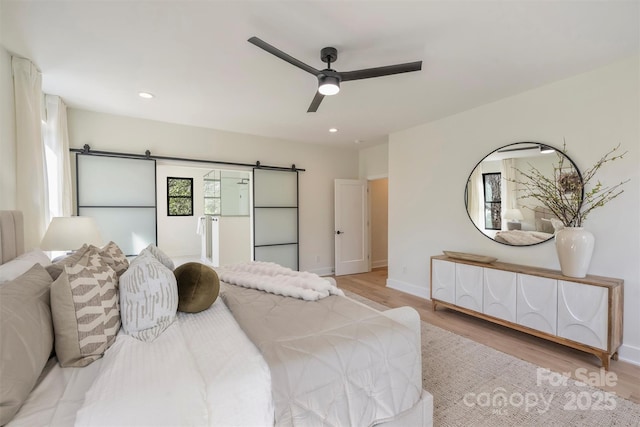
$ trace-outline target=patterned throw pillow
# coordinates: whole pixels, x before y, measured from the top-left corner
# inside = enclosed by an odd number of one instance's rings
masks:
[[[152,243],[140,252],[141,256],[145,253],[149,253],[169,269],[172,271],[176,268],[171,258],[164,253],[164,252],[154,245]]]
[[[119,247],[112,240],[108,244],[101,248],[92,247],[96,249],[102,257],[103,261],[113,269],[119,278],[129,267],[129,263],[126,257]]]
[[[58,261],[46,267],[47,272],[49,273],[53,280],[56,280],[64,270],[65,266],[74,264],[78,262],[89,248],[86,244],[74,252],[70,255],[65,257]]]
[[[131,262],[128,270],[120,278],[119,287],[122,325],[125,332],[133,337],[143,341],[153,341],[175,320],[178,304],[178,294],[176,278],[171,270],[149,253],[142,253]]]
[[[56,355],[62,367],[80,367],[85,366],[100,358],[113,342],[120,327],[119,300],[117,289],[117,276],[114,270],[102,260],[100,253],[94,248],[88,248],[76,264],[66,266],[58,278],[51,286],[51,306],[55,335],[55,345]]]

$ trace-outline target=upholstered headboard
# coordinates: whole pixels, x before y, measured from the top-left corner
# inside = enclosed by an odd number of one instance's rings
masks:
[[[0,265],[13,259],[24,252],[24,224],[22,212],[18,211],[0,211]]]
[[[542,206],[535,206],[534,211],[535,219],[548,219],[557,218],[550,209]]]

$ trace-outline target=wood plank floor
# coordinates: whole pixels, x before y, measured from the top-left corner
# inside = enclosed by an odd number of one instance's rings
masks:
[[[335,277],[340,288],[350,291],[391,308],[408,305],[416,309],[424,321],[521,359],[556,372],[569,373],[575,378],[576,372],[583,375],[600,375],[600,361],[595,356],[482,320],[447,309],[439,308],[434,312],[430,301],[386,287],[387,268],[378,268],[369,273]],[[626,362],[611,360],[610,371],[616,374],[615,385],[602,387],[636,403],[640,403],[640,367]]]

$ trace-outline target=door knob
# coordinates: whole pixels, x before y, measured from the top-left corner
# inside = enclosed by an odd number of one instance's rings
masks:
[[[344,234],[344,232],[342,232],[339,230],[335,232],[337,233],[335,234],[341,235],[339,234]]]

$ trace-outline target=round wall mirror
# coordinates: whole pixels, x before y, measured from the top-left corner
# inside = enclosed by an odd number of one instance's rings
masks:
[[[562,225],[559,219],[539,201],[531,197],[525,198],[526,193],[519,182],[526,182],[521,172],[528,173],[534,168],[558,184],[560,189],[562,183],[572,179],[583,180],[574,162],[561,151],[545,144],[530,142],[520,142],[501,147],[485,157],[478,163],[469,176],[465,190],[465,204],[469,217],[477,229],[485,236],[499,243],[515,246],[528,246],[546,242],[553,238],[556,229]]]

